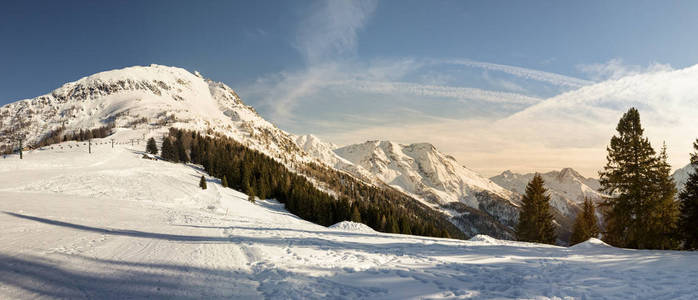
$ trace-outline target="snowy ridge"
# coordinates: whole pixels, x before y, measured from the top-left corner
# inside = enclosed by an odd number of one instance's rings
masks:
[[[320,162],[333,168],[347,172],[364,181],[375,185],[378,183],[378,179],[367,170],[360,166],[356,165],[336,154],[334,151],[338,146],[328,142],[323,141],[311,134],[299,136],[295,136],[295,141],[301,149]]]
[[[426,143],[404,145],[389,141],[368,141],[364,143],[346,146],[333,150],[338,155],[368,171],[381,181],[419,200],[444,214],[467,235],[485,233],[504,238],[513,238],[510,231],[518,216],[518,200],[513,193],[460,164],[452,157],[439,152],[433,145]]]
[[[335,153],[351,162],[368,170],[384,182],[396,188],[423,200],[430,205],[454,202],[462,202],[473,208],[477,208],[479,204],[475,193],[486,191],[506,199],[511,199],[512,193],[473,171],[459,164],[453,157],[442,154],[432,144],[424,143],[404,145],[388,141],[369,141],[362,144],[351,145],[336,149]]]
[[[553,171],[540,174],[545,182],[545,186],[548,190],[551,197],[551,206],[566,216],[574,218],[579,210],[581,204],[586,197],[597,203],[603,200],[604,194],[598,192],[600,185],[598,180],[591,178],[586,178],[571,168],[565,168],[559,171]],[[489,178],[503,187],[521,195],[525,193],[525,189],[527,185],[534,177],[535,173],[517,174],[507,170],[499,175]]]

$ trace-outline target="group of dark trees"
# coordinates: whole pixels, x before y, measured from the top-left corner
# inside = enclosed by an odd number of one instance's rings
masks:
[[[543,178],[537,173],[526,187],[526,191],[522,198],[522,207],[519,217],[519,221],[515,229],[516,237],[519,241],[553,244],[557,243],[557,237],[554,219],[549,202],[550,202],[550,197],[545,187]],[[587,240],[592,237],[597,238],[600,232],[593,202],[589,199],[585,199],[582,211],[577,215],[573,228],[573,232],[570,239],[570,246]]]
[[[114,127],[114,123],[110,123],[106,125],[96,128],[75,130],[71,132],[66,132],[66,128],[62,126],[49,132],[39,141],[34,146],[34,148],[42,147],[66,141],[84,141],[96,138],[103,138],[111,135]]]
[[[212,176],[221,179],[222,185],[247,193],[252,201],[257,197],[261,199],[273,198],[285,204],[287,210],[303,219],[326,226],[347,220],[363,223],[380,232],[411,234],[427,236],[464,238],[463,234],[452,224],[429,208],[402,194],[387,187],[379,188],[362,182],[350,175],[314,164],[296,166],[296,172],[292,172],[285,166],[276,160],[258,151],[249,148],[232,139],[221,136],[204,136],[199,133],[172,128],[167,136],[163,137],[161,152],[162,158],[174,162],[190,162],[202,165],[206,172]]]
[[[679,233],[682,238],[684,248],[694,250],[698,249],[698,139],[693,143],[694,153],[691,154],[691,164],[693,168],[693,171],[690,175],[683,189],[679,195],[680,204],[679,219]]]
[[[608,148],[607,163],[600,175],[601,190],[609,195],[598,207],[604,217],[603,238],[605,242],[618,247],[642,249],[677,249],[682,246],[686,249],[698,249],[698,171],[698,139],[694,144],[695,153],[691,154],[691,163],[694,169],[676,202],[677,189],[670,174],[671,168],[667,160],[666,144],[657,154],[645,136],[637,109],[631,108],[620,120],[616,128],[617,134],[612,137]],[[540,176],[536,175],[528,185],[523,200],[523,204],[515,234],[518,240],[553,244],[555,240],[553,218],[550,212],[549,199]],[[601,232],[595,212],[595,207],[591,200],[586,199],[582,210],[576,218],[570,244],[582,242],[592,237],[598,237]]]
[[[586,198],[583,204],[582,211],[576,216],[572,234],[570,238],[570,245],[578,244],[587,240],[590,238],[598,238],[600,233],[599,224],[596,214],[595,206],[591,199]]]

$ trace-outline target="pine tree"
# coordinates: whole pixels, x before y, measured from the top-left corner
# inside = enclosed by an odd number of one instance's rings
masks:
[[[146,151],[147,153],[154,154],[154,155],[158,153],[158,150],[155,139],[151,137],[147,142]]]
[[[388,226],[387,224],[388,231],[386,232],[393,233],[399,233],[399,229],[397,221],[396,221],[394,216],[391,216],[388,221]]]
[[[689,249],[693,250],[698,249],[698,138],[693,145],[695,152],[691,154],[691,163],[693,170],[690,174],[688,179],[684,187],[679,195],[680,205],[680,213],[679,226],[685,249]]]
[[[529,184],[527,185],[525,194],[522,199],[523,205],[522,210],[519,215],[519,221],[516,227],[516,238],[520,241],[554,244],[556,239],[555,228],[553,222],[553,217],[549,206],[550,197],[547,193],[547,189],[544,188],[544,182],[540,174],[536,174]]]
[[[666,150],[666,144],[663,145],[662,149],[657,158],[657,163],[655,167],[655,177],[652,182],[656,185],[656,195],[651,200],[648,224],[650,233],[645,246],[654,249],[676,249],[679,244],[680,237],[677,233],[679,216],[679,203],[675,201],[677,192],[675,183],[671,175],[671,167],[668,162],[668,156]]]
[[[175,141],[174,147],[175,149],[175,154],[177,157],[179,162],[183,162],[184,163],[189,162],[189,158],[184,147],[183,142],[181,137]]]
[[[408,221],[404,219],[403,218],[401,224],[401,228],[400,232],[403,234],[406,234],[411,235],[412,233],[410,225]]]
[[[583,204],[583,210],[577,216],[573,228],[573,232],[570,241],[570,245],[572,245],[583,242],[591,238],[597,238],[600,232],[598,225],[598,220],[596,216],[593,202],[587,198]]]
[[[207,189],[207,186],[206,181],[204,176],[202,174],[199,185],[203,190]]]
[[[250,189],[248,193],[248,201],[254,203],[255,203],[255,194],[254,189]]]
[[[666,159],[665,151],[657,155],[647,138],[643,136],[644,130],[641,125],[639,112],[635,108],[631,108],[623,116],[616,127],[617,135],[613,136],[608,147],[607,163],[600,175],[601,190],[612,196],[603,203],[604,209],[605,228],[604,241],[618,247],[646,249],[657,248],[662,249],[671,248],[674,243],[673,238],[669,233],[673,230],[676,221],[677,209],[673,201],[675,193],[669,174],[670,169]]]
[[[361,215],[359,211],[357,206],[355,206],[354,205],[353,210],[351,217],[351,220],[352,222],[361,223],[362,221]]]
[[[226,188],[229,187],[228,180],[227,182],[227,177],[224,175],[221,181],[221,185]],[[248,189],[249,192],[252,189]]]
[[[174,162],[179,162],[178,155],[176,155],[175,150],[168,136],[163,139],[163,142],[161,150],[161,155],[163,159]]]

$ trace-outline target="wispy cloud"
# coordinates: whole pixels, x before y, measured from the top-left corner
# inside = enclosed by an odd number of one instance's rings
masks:
[[[471,67],[481,68],[487,70],[503,72],[519,77],[548,83],[561,86],[576,88],[594,83],[589,81],[577,78],[554,73],[514,66],[467,60],[444,60],[443,63],[454,64]]]
[[[590,76],[591,79],[595,81],[600,81],[612,79],[617,79],[631,75],[645,73],[649,73],[672,70],[673,68],[669,65],[654,62],[645,67],[637,65],[629,65],[624,63],[622,59],[614,58],[604,63],[584,64],[577,65],[577,69]]]
[[[359,80],[346,81],[331,83],[339,86],[350,87],[359,91],[389,95],[401,95],[408,94],[416,96],[446,98],[465,100],[475,100],[496,103],[505,103],[534,104],[540,102],[541,98],[531,97],[514,93],[485,90],[476,88],[459,87],[455,87],[439,85],[431,85],[403,82],[382,82]]]
[[[310,14],[301,24],[296,40],[295,46],[305,57],[310,64],[322,62],[329,58],[335,58],[339,55],[353,52],[356,48],[357,40],[357,31],[364,27],[366,23],[375,10],[378,1],[372,0],[359,0],[353,1],[343,0],[335,1],[320,1],[317,7],[311,10]]]

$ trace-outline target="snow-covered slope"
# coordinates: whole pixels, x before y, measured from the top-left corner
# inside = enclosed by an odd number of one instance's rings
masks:
[[[0,108],[0,146],[17,147],[17,136],[24,136],[24,146],[31,146],[51,131],[63,127],[68,131],[95,128],[113,122],[119,127],[147,128],[155,131],[170,127],[196,130],[226,135],[282,161],[309,161],[309,157],[302,153],[290,136],[259,116],[252,107],[245,105],[234,91],[224,84],[205,79],[197,72],[193,74],[181,68],[156,65],[132,67],[98,73],[66,84],[49,94],[8,104]]]
[[[333,150],[339,156],[368,171],[383,182],[418,199],[453,218],[456,224],[470,236],[484,231],[484,227],[490,227],[488,233],[508,237],[501,227],[494,226],[491,222],[498,222],[506,227],[513,225],[518,216],[517,199],[512,193],[460,164],[452,157],[439,152],[433,145],[426,143],[404,145],[388,141],[368,141],[364,143],[346,146]],[[460,218],[481,218],[483,212],[493,220],[456,220]]]
[[[467,241],[331,229],[304,221],[284,210],[281,204],[267,199],[249,203],[245,194],[220,186],[218,179],[208,178],[208,190],[197,187],[202,171],[195,166],[141,159],[142,144],[131,148],[129,139],[145,131],[122,129],[113,136],[117,143],[112,149],[108,139],[95,139],[91,155],[81,143],[68,142],[26,152],[24,161],[13,155],[0,161],[0,299],[426,299],[698,299],[698,257],[692,252],[628,250],[613,248],[594,240],[569,248],[500,240],[482,236]]]
[[[584,177],[572,168],[565,168],[559,171],[553,171],[540,174],[545,182],[545,186],[549,191],[551,198],[551,206],[555,208],[568,217],[575,217],[579,209],[579,204],[583,202],[586,197],[595,202],[599,202],[603,200],[604,194],[598,192],[600,185],[599,180]],[[517,174],[507,170],[499,175],[489,178],[501,186],[519,194],[524,194],[526,186],[534,177],[535,173],[521,174]]]

